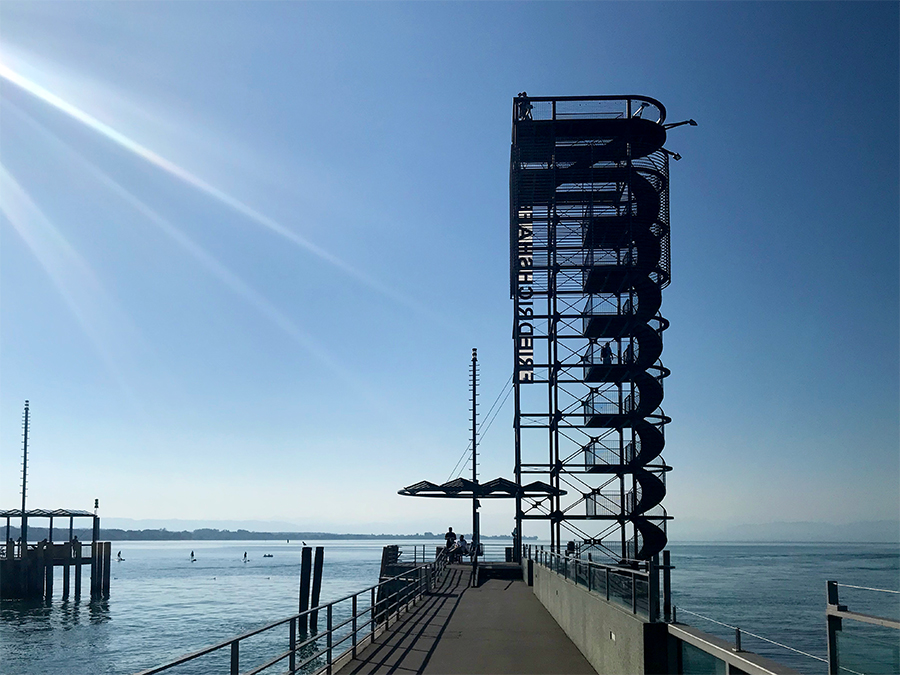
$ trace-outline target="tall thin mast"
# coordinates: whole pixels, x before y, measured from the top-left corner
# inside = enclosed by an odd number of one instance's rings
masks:
[[[472,409],[472,480],[474,484],[473,491],[473,514],[472,545],[475,547],[476,555],[472,560],[477,560],[477,548],[480,538],[478,513],[479,501],[478,503],[477,453],[477,349],[473,348],[472,352],[471,373]]]
[[[27,472],[27,459],[28,445],[29,423],[29,401],[26,399],[24,413],[23,451],[22,486],[21,519],[21,536],[23,548],[27,543],[27,529],[26,506]]]

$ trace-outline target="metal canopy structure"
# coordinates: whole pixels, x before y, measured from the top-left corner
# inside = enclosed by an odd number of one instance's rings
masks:
[[[669,468],[660,456],[664,446],[663,379],[670,374],[660,361],[663,332],[670,323],[659,314],[663,290],[670,282],[668,172],[670,151],[664,149],[667,128],[663,104],[641,96],[529,97],[523,93],[514,98],[510,168],[510,293],[514,303],[515,479],[523,488],[527,474],[545,475],[554,492],[549,499],[533,500],[524,491],[516,497],[516,548],[520,548],[523,520],[549,521],[551,546],[558,551],[567,539],[578,540],[615,558],[648,559],[666,546],[665,475]],[[562,485],[571,490],[565,500]]]
[[[34,509],[22,511],[21,509],[0,510],[0,519],[6,519],[6,528],[5,541],[10,540],[10,531],[12,519],[19,519],[21,523],[20,533],[22,538],[23,545],[28,546],[28,535],[27,524],[29,519],[40,518],[45,518],[49,520],[48,530],[49,540],[53,542],[54,519],[68,519],[69,525],[69,537],[71,541],[74,530],[74,522],[76,518],[91,518],[92,542],[99,541],[100,531],[100,519],[98,515],[89,511],[60,509],[51,510],[43,509]]]
[[[439,485],[426,481],[422,481],[398,491],[399,495],[410,496],[444,498],[514,498],[519,497],[542,498],[565,495],[565,491],[560,490],[540,481],[521,486],[510,480],[499,477],[486,483],[478,483],[460,478]]]
[[[35,510],[25,510],[25,517],[55,517],[69,517],[73,518],[78,517],[87,517],[94,518],[95,514],[89,511],[56,509],[56,510],[35,509]],[[5,510],[0,511],[0,518],[20,518],[23,512],[19,509]]]

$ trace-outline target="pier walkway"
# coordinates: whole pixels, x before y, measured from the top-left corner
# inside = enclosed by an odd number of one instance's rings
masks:
[[[490,578],[477,588],[468,587],[470,567],[462,565],[450,565],[444,583],[410,612],[404,615],[373,643],[360,650],[356,657],[337,671],[341,675],[359,675],[373,673],[476,674],[519,674],[546,675],[559,673],[594,674],[594,670],[546,610],[525,582]]]

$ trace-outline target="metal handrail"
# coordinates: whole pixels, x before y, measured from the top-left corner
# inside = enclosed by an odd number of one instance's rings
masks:
[[[556,103],[583,102],[615,102],[624,104],[624,109],[618,111],[617,115],[621,117],[636,114],[635,108],[644,107],[639,104],[648,104],[658,111],[657,124],[663,124],[666,118],[666,110],[662,103],[653,98],[643,95],[626,95],[584,96],[562,96],[554,97],[550,96],[516,97],[513,112],[514,119],[531,119],[529,107],[527,116],[521,113],[525,111],[528,103],[548,103],[552,104],[550,119],[555,119],[581,115],[585,113],[558,113],[556,109]],[[611,111],[604,114],[616,114]]]
[[[305,610],[180,657],[166,663],[141,671],[135,675],[153,675],[226,648],[231,650],[230,673],[237,675],[240,671],[240,643],[249,638],[266,632],[289,623],[289,642],[290,648],[251,670],[246,671],[245,675],[254,675],[274,666],[285,659],[289,659],[289,673],[296,673],[324,655],[328,655],[322,667],[329,673],[335,660],[334,648],[352,638],[353,651],[360,642],[360,633],[365,631],[362,640],[372,636],[378,623],[389,624],[393,614],[399,617],[401,606],[422,595],[435,585],[446,566],[446,556],[442,555],[432,562],[419,565],[374,585],[319,606]],[[322,610],[326,612],[326,629],[299,642],[296,639],[300,620]],[[333,607],[348,600],[352,601],[351,616],[345,621],[333,626]],[[296,656],[299,651],[324,637],[327,645],[297,664]],[[411,582],[401,589],[380,599],[376,599],[376,591],[394,581],[406,581]],[[348,634],[333,642],[334,632],[352,623],[353,628]],[[366,593],[370,595],[370,604],[362,611],[358,611],[358,598]],[[337,658],[342,657],[349,649],[339,654]],[[367,617],[362,623],[357,620],[362,617]],[[393,613],[390,607],[397,607]]]
[[[579,570],[587,570],[587,591],[597,592],[593,585],[593,571],[601,571],[605,576],[604,586],[606,600],[610,601],[614,595],[610,591],[610,575],[629,577],[631,589],[630,607],[633,613],[638,615],[638,583],[647,584],[648,598],[648,613],[652,620],[656,620],[657,603],[650,596],[653,592],[653,584],[651,580],[654,573],[650,563],[646,561],[632,561],[647,565],[647,569],[637,569],[616,565],[609,565],[540,549],[532,550],[530,546],[524,546],[525,557],[561,575],[578,583]]]
[[[563,560],[576,561],[580,564],[588,566],[593,568],[606,569],[616,573],[628,575],[634,577],[640,577],[649,578],[650,572],[645,569],[635,569],[618,565],[612,565],[584,559],[541,549],[531,549],[531,545],[526,545],[526,556],[543,565],[549,567],[550,565],[538,558],[544,558],[546,561],[553,557]],[[633,562],[647,566],[647,561],[641,560],[636,560],[632,561],[626,560],[626,562]]]

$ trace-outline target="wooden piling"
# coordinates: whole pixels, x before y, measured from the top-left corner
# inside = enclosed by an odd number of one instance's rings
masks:
[[[100,545],[96,540],[92,542],[91,550],[90,589],[90,595],[92,600],[96,598],[99,594],[100,579],[99,575],[101,562]]]
[[[67,599],[70,592],[70,576],[72,552],[72,545],[71,540],[64,545],[63,579],[63,599]]]
[[[52,546],[48,543],[43,543],[40,559],[43,566],[43,572],[44,580],[43,585],[44,597],[48,600],[52,599],[53,593],[53,582],[54,578],[53,571],[53,565]]]
[[[319,603],[322,579],[324,548],[320,546],[315,548],[315,555],[313,571],[312,594],[311,602],[313,608],[317,608]],[[312,632],[317,632],[317,626],[318,610],[313,610],[310,615],[310,628]]]
[[[92,537],[91,576],[91,600],[95,599],[100,596],[101,588],[101,567],[102,561],[101,548],[99,540],[100,536],[100,521],[98,516],[94,515],[92,522]]]
[[[301,551],[301,569],[299,599],[299,612],[302,613],[309,609],[310,585],[312,561],[312,549],[309,547],[303,547]],[[303,616],[300,620],[298,627],[301,632],[305,634],[307,630],[308,622],[308,616]]]
[[[74,585],[74,596],[76,600],[80,599],[82,582],[82,545],[80,541],[75,540],[72,544],[73,548],[73,553],[75,561],[75,567],[74,574],[75,578]]]
[[[109,597],[110,593],[111,561],[111,550],[112,546],[111,542],[103,542],[103,560],[102,575],[101,592],[104,597]]]

